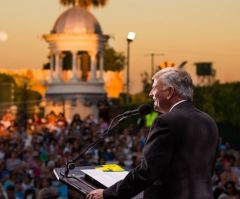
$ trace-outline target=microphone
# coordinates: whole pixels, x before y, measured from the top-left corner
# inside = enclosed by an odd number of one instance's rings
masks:
[[[141,105],[136,109],[128,111],[125,112],[117,116],[118,117],[125,117],[133,115],[138,115],[138,114],[142,115],[146,115],[150,113],[151,111],[151,106],[149,105],[144,104],[142,105]]]

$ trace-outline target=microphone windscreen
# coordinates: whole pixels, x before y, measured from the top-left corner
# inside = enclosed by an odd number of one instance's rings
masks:
[[[145,115],[149,114],[152,110],[151,106],[150,105],[142,104],[144,105],[140,105],[138,109],[140,115]]]

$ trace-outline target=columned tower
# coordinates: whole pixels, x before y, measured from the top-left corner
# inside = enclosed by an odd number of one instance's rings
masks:
[[[57,112],[65,112],[66,117],[71,118],[73,114],[78,113],[83,117],[91,113],[96,114],[97,109],[96,105],[99,100],[106,95],[104,88],[103,74],[104,62],[104,47],[108,39],[108,36],[103,34],[100,25],[94,16],[86,9],[81,7],[76,4],[74,7],[69,9],[62,13],[56,21],[50,34],[43,35],[43,38],[49,43],[50,57],[50,74],[46,96],[47,103],[46,112],[53,110]],[[63,73],[65,64],[68,64],[67,68],[71,70],[66,77],[64,71]],[[67,55],[69,61],[65,63]]]

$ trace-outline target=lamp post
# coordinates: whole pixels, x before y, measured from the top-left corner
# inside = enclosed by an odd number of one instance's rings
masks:
[[[129,91],[130,75],[130,43],[135,39],[136,33],[134,32],[129,32],[127,36],[127,73],[126,77],[127,75],[126,82],[126,103],[129,104]]]

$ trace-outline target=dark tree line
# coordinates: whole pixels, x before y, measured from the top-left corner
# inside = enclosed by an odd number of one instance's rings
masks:
[[[208,113],[219,123],[223,123],[232,125],[236,126],[240,126],[240,82],[236,82],[232,83],[220,84],[218,83],[211,86],[201,87],[196,87],[194,90],[194,102],[196,106],[202,110],[203,110]]]
[[[7,109],[12,105],[17,105],[18,109],[21,111],[25,110],[27,107],[27,111],[32,110],[34,106],[39,104],[42,97],[40,93],[29,88],[28,85],[29,80],[27,78],[22,86],[17,84],[12,76],[7,74],[0,74],[0,115]]]

